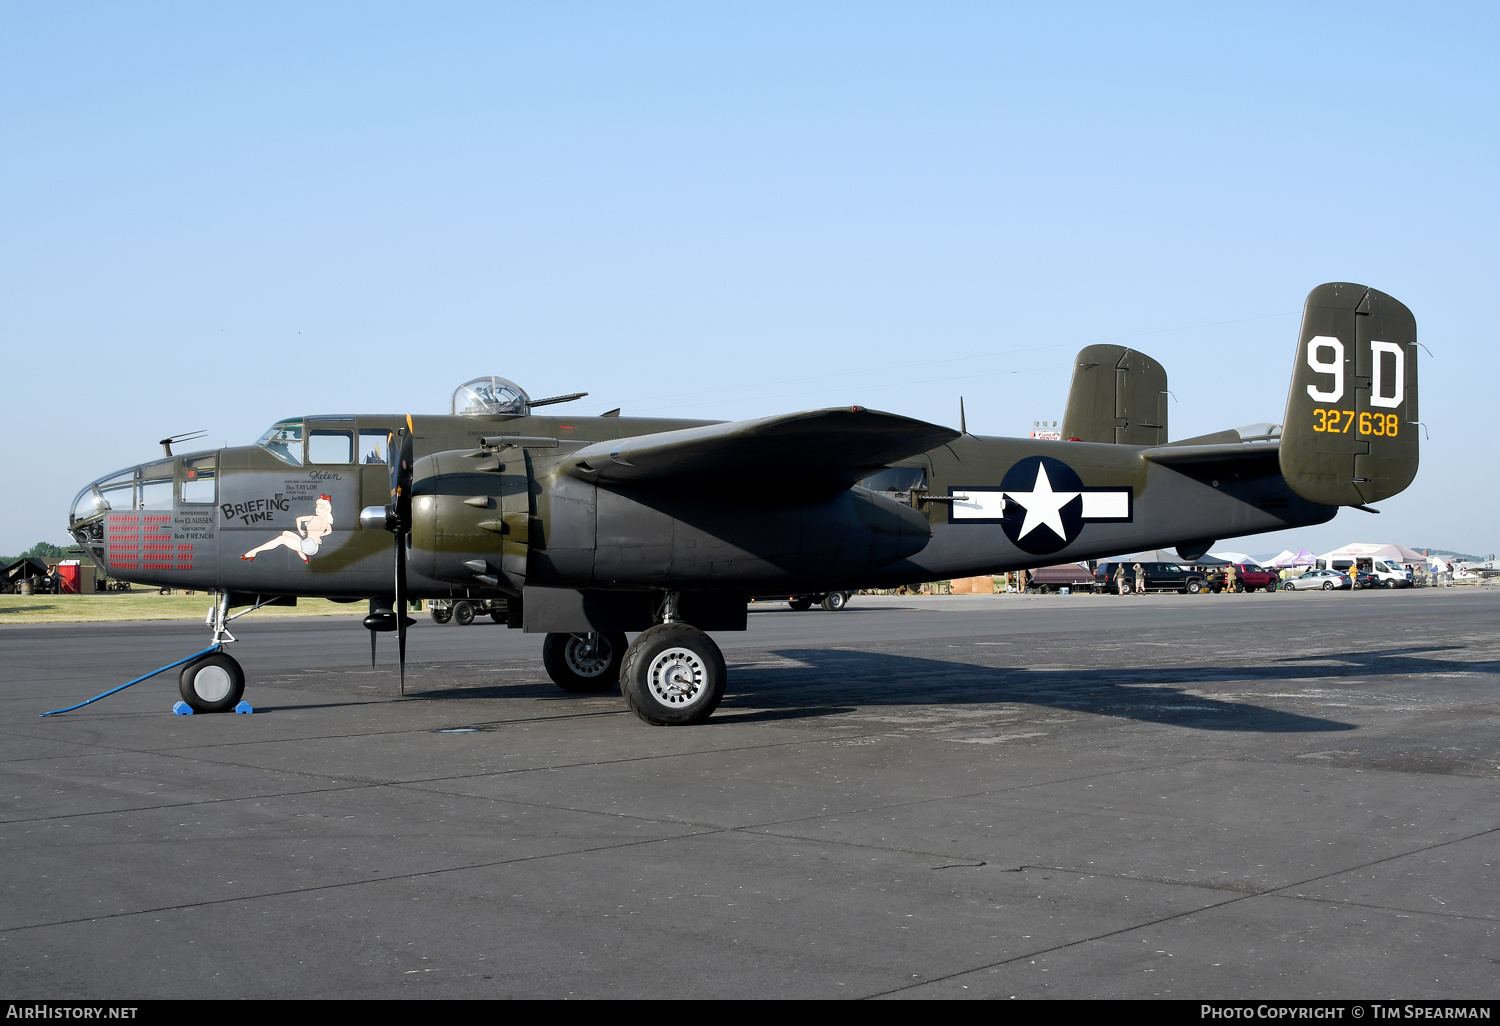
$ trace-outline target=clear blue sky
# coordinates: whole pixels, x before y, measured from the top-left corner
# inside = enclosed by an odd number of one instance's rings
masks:
[[[853,402],[955,425],[960,394],[976,433],[1025,434],[1034,419],[1061,417],[1074,350],[1089,341],[1119,337],[1163,361],[1171,374],[1174,437],[1282,417],[1302,298],[1318,282],[1347,279],[1379,287],[1408,303],[1434,356],[1422,368],[1423,414],[1431,434],[1416,483],[1375,517],[1349,510],[1325,527],[1236,544],[1255,553],[1370,539],[1489,552],[1497,548],[1494,342],[1499,7],[1491,5],[859,3],[9,4],[0,31],[0,328],[9,447],[0,553],[64,539],[68,502],[86,480],[158,454],[158,437],[204,427],[214,442],[248,443],[279,416],[323,412],[445,412],[452,387],[477,373],[503,373],[538,395],[589,390],[577,408],[730,419]]]

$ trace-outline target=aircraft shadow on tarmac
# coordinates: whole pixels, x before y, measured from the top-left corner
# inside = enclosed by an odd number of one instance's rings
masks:
[[[1331,683],[1377,676],[1496,672],[1497,663],[1420,657],[1459,645],[1281,657],[1259,666],[1120,667],[1043,670],[987,666],[910,656],[842,650],[782,649],[773,654],[803,664],[795,667],[736,667],[716,721],[779,719],[852,712],[861,707],[1015,703],[1208,730],[1284,733],[1349,731],[1355,724],[1293,713],[1243,701],[1220,700],[1189,691],[1221,682],[1253,687],[1275,684],[1295,687],[1310,680]]]
[[[1268,658],[1257,666],[1201,665],[1048,669],[1014,668],[847,649],[779,649],[771,654],[797,665],[731,665],[729,692],[713,720],[718,723],[794,720],[854,713],[869,707],[1017,704],[1209,730],[1273,733],[1333,732],[1357,729],[1355,724],[1283,711],[1246,701],[1218,699],[1192,692],[1227,683],[1242,689],[1278,685],[1283,689],[1362,683],[1370,677],[1402,677],[1407,685],[1424,686],[1423,676],[1450,678],[1456,673],[1500,673],[1500,662],[1434,657],[1440,653],[1463,651],[1463,646],[1449,645],[1332,653],[1300,653]],[[521,698],[576,704],[585,697],[562,694],[549,683],[523,679],[475,686],[471,679],[444,685],[408,686],[408,697],[440,701]],[[617,704],[618,691],[597,697]],[[483,674],[483,664],[474,664],[472,670]],[[591,704],[589,715],[602,714]]]

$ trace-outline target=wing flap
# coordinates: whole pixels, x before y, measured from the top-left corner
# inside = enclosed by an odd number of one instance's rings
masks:
[[[766,485],[782,487],[792,484],[846,487],[889,463],[927,451],[959,437],[958,431],[921,421],[859,407],[843,407],[750,420],[727,422],[594,443],[574,452],[564,463],[563,472],[591,481],[629,483],[758,479]]]

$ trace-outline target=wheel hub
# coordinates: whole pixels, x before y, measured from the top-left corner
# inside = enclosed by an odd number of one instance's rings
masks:
[[[648,684],[653,697],[663,705],[678,707],[690,705],[705,693],[705,682],[706,670],[704,662],[696,653],[681,647],[674,647],[657,655],[648,668]]]
[[[565,659],[570,670],[581,677],[592,678],[604,673],[609,669],[613,653],[609,642],[601,637],[597,637],[591,642],[587,636],[572,635],[565,647]]]
[[[217,665],[209,665],[199,670],[193,677],[193,690],[205,702],[212,703],[221,701],[230,693],[232,682],[229,674],[224,668]]]

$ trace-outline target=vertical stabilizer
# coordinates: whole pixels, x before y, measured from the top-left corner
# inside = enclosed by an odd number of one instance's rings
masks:
[[[1280,446],[1280,466],[1290,487],[1305,499],[1329,505],[1364,505],[1403,491],[1415,477],[1419,462],[1416,324],[1409,309],[1389,295],[1355,283],[1328,283],[1315,288],[1306,300]]]
[[[1063,437],[1087,441],[1149,446],[1167,444],[1167,377],[1164,367],[1148,356],[1123,346],[1100,344],[1086,347],[1078,353],[1062,428]]]

